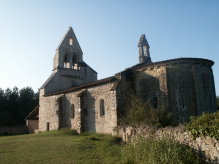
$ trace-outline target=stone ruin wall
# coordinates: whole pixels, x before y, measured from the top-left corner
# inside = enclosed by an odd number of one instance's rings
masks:
[[[211,162],[212,163],[219,163],[219,142],[215,139],[208,137],[199,137],[195,139],[193,137],[185,128],[184,126],[172,127],[161,128],[159,129],[151,127],[139,127],[123,126],[119,126],[114,129],[113,135],[121,137],[125,142],[130,142],[135,140],[138,136],[147,137],[153,134],[155,137],[162,138],[168,138],[173,139],[182,144],[184,144],[188,145],[193,148],[198,152],[200,152],[208,158]]]

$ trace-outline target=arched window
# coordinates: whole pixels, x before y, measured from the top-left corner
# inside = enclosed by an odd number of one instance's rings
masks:
[[[76,54],[74,54],[74,56],[72,58],[72,68],[76,70],[79,70],[78,59]]]
[[[74,41],[73,38],[69,38],[69,45],[73,45]]]
[[[72,63],[77,63],[77,55],[74,55],[72,59]]]
[[[105,115],[105,111],[104,100],[102,99],[101,98],[99,104],[100,102],[100,116],[104,116]]]
[[[74,57],[72,57],[72,64],[74,64]]]
[[[67,59],[67,55],[65,55],[64,58],[64,68],[67,68],[68,63]]]
[[[73,103],[71,106],[71,118],[74,118],[75,116],[75,108]]]

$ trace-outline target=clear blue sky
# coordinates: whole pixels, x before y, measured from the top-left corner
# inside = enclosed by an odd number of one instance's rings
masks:
[[[39,0],[35,1],[23,0],[0,0],[0,87],[4,89],[8,87],[12,87],[16,86],[20,88],[27,86],[31,86],[36,91],[45,81],[51,73],[53,58],[55,54],[55,50],[69,26],[72,26],[78,39],[84,54],[84,60],[98,72],[98,79],[110,76],[131,66],[138,62],[138,49],[137,44],[141,34],[145,33],[150,46],[151,55],[152,61],[158,61],[175,58],[184,57],[194,57],[212,59],[215,63],[213,68],[217,93],[219,96],[219,0],[154,0],[148,1],[122,0],[118,1],[114,0],[87,1],[79,0]]]

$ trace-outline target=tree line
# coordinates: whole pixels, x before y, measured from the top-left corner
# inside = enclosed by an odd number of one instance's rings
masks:
[[[217,96],[217,108],[219,111],[219,96]]]
[[[38,92],[35,93],[31,87],[27,87],[20,89],[19,90],[16,86],[12,89],[8,88],[4,90],[1,87],[0,90],[0,125],[4,126],[13,125],[24,125],[25,123],[25,117],[38,105],[39,101],[39,96]]]

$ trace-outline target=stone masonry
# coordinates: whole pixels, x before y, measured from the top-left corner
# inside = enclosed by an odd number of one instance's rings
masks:
[[[32,131],[45,131],[63,128],[69,128],[77,130],[79,132],[92,132],[112,134],[114,128],[120,125],[120,119],[126,112],[130,95],[136,95],[143,101],[148,101],[156,108],[165,107],[174,114],[174,119],[180,122],[184,122],[189,120],[190,116],[195,116],[205,112],[214,112],[216,109],[216,99],[213,73],[211,68],[214,62],[210,60],[197,58],[184,58],[174,59],[157,62],[152,62],[149,49],[149,45],[144,35],[142,35],[138,44],[139,52],[139,63],[108,78],[97,80],[97,72],[85,63],[83,59],[83,54],[73,29],[70,27],[57,49],[53,62],[53,70],[51,75],[42,86],[40,89],[39,106],[38,113],[33,117],[27,117],[27,124],[32,125],[30,120],[39,120],[34,122],[34,126],[30,126]],[[33,129],[34,127],[39,129]]]
[[[193,148],[197,151],[202,153],[211,163],[219,163],[219,141],[213,138],[207,137],[199,137],[195,139],[185,128],[184,126],[172,127],[161,128],[159,129],[152,127],[139,127],[123,126],[119,126],[114,129],[114,131],[113,135],[119,136],[122,137],[123,141],[127,142],[131,142],[135,140],[139,136],[143,137],[147,137],[152,135],[159,138],[168,138],[173,139],[180,143],[185,144],[192,147]]]

